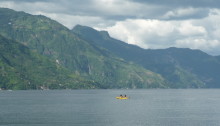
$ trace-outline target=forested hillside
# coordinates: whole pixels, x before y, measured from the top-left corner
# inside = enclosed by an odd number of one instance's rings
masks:
[[[22,12],[17,12],[9,9],[1,8],[0,11],[0,34],[6,38],[16,41],[24,45],[36,53],[40,55],[47,56],[49,59],[63,67],[69,71],[73,74],[81,77],[90,80],[95,83],[100,83],[99,88],[153,88],[155,87],[160,88],[164,88],[168,86],[164,78],[159,75],[144,68],[136,64],[128,62],[125,60],[116,56],[110,52],[83,39],[73,33],[68,29],[59,23],[44,16],[36,16],[32,15]]]
[[[110,37],[106,31],[98,31],[89,27],[77,25],[72,31],[74,33],[94,44],[98,46],[102,47],[108,50],[118,56],[128,61],[131,61],[140,65],[147,69],[160,74],[169,82],[169,87],[176,88],[200,88],[204,87],[209,88],[220,88],[220,77],[219,79],[220,71],[220,66],[219,57],[212,56],[205,53],[199,50],[195,50],[180,48],[157,49],[153,50],[149,49],[143,49],[134,45],[127,44],[123,42]]]

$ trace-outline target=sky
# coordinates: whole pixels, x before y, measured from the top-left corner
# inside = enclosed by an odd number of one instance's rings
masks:
[[[92,27],[98,30],[105,30],[109,32],[110,36],[128,43],[136,45],[146,49],[162,49],[172,47],[184,48],[199,49],[211,55],[220,55],[220,5],[219,0],[0,0],[0,7],[10,8],[19,11],[23,11],[35,15],[44,15],[59,22],[70,29],[71,29],[78,24]]]

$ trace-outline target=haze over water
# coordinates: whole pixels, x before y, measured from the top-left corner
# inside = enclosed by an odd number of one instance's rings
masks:
[[[59,90],[37,91],[0,91],[0,126],[75,126],[218,126],[220,123],[220,90],[216,89],[150,89],[146,90]],[[131,97],[127,100],[118,100],[114,98],[121,94]]]

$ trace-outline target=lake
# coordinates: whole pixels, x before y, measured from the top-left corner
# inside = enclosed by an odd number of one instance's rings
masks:
[[[220,126],[220,89],[148,89],[146,90],[60,90],[28,91],[0,91],[0,126]],[[117,100],[115,97],[121,94],[131,97],[127,100]]]

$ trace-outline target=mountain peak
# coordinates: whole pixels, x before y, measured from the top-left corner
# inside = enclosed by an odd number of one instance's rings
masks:
[[[82,36],[86,36],[90,38],[90,39],[94,38],[98,38],[109,39],[110,37],[109,33],[106,31],[99,31],[93,28],[87,26],[77,25],[72,29],[72,32],[78,35]]]
[[[110,36],[108,32],[106,31],[100,31],[100,33],[103,37],[110,38]]]

